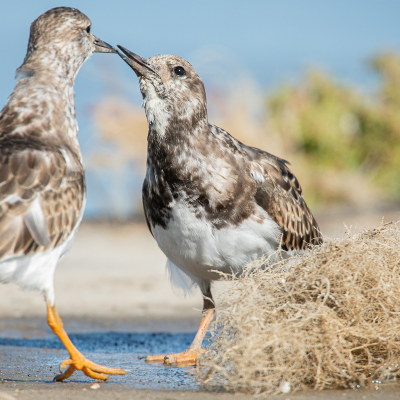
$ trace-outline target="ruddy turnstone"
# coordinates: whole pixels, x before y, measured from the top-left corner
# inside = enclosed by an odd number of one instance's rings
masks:
[[[319,244],[322,240],[317,223],[303,198],[299,182],[287,166],[288,162],[262,150],[244,145],[222,129],[208,122],[205,87],[192,66],[180,57],[168,55],[158,55],[147,60],[131,52],[122,46],[118,46],[123,53],[118,53],[138,76],[149,128],[148,141],[147,171],[143,186],[143,200],[144,210],[149,229],[168,259],[167,266],[173,279],[186,287],[199,286],[204,298],[203,317],[192,345],[183,353],[147,357],[146,361],[163,361],[168,364],[178,362],[194,362],[201,351],[201,346],[205,333],[214,314],[214,304],[211,293],[211,282],[221,277],[216,271],[226,273],[239,273],[253,261],[266,254],[273,254],[281,247],[288,252],[301,251],[314,244]]]
[[[43,291],[47,305],[48,324],[69,352],[70,358],[61,363],[62,368],[69,367],[53,379],[60,381],[71,376],[76,369],[95,379],[107,379],[107,374],[125,374],[124,370],[104,367],[88,360],[76,349],[65,331],[55,306],[53,277],[57,263],[69,250],[83,215],[85,202],[85,175],[78,140],[78,126],[75,116],[74,93],[73,87],[77,73],[85,61],[95,52],[109,53],[116,52],[114,48],[93,35],[91,31],[91,20],[75,8],[61,7],[52,9],[39,16],[31,25],[27,51],[23,64],[17,69],[15,89],[0,114],[0,282],[13,282],[26,289]]]

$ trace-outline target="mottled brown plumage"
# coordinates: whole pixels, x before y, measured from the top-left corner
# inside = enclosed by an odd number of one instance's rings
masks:
[[[123,370],[110,369],[90,362],[78,351],[67,336],[54,304],[54,291],[53,276],[57,263],[70,249],[76,231],[83,216],[85,199],[85,177],[78,140],[78,126],[75,116],[74,93],[74,82],[80,68],[93,52],[115,52],[113,48],[90,33],[91,21],[76,8],[58,7],[43,14],[32,23],[26,56],[16,75],[17,85],[0,114],[0,283],[13,282],[27,289],[43,291],[47,303],[48,323],[67,349],[71,358],[62,363],[63,367],[69,366],[66,371],[54,378],[60,381],[70,376],[77,369],[82,370],[86,375],[96,379],[107,379],[106,373],[123,374]]]
[[[145,213],[150,230],[168,259],[167,265],[174,281],[187,288],[198,284],[204,296],[204,314],[200,330],[204,333],[210,320],[211,282],[222,276],[214,271],[226,273],[240,273],[253,261],[263,255],[269,255],[274,259],[288,256],[283,252],[276,252],[281,247],[291,253],[305,250],[308,246],[321,243],[322,239],[317,223],[304,200],[299,183],[288,167],[286,161],[259,149],[241,143],[224,130],[208,122],[206,96],[203,83],[192,66],[188,62],[177,56],[165,55],[154,56],[147,60],[118,45],[124,54],[118,53],[138,75],[149,127],[147,169],[143,189],[143,201]],[[163,357],[151,355],[148,360],[170,362],[194,360],[200,349],[201,340],[197,336],[195,342],[185,353]]]
[[[84,171],[77,137],[78,127],[75,117],[74,94],[73,86],[78,71],[83,63],[96,48],[96,38],[88,32],[91,22],[87,17],[76,9],[61,7],[44,13],[32,23],[27,52],[23,64],[18,68],[16,76],[17,81],[16,86],[7,103],[0,114],[0,234],[3,239],[0,243],[0,276],[4,281],[13,280],[13,276],[3,276],[1,265],[10,258],[15,259],[36,253],[48,253],[69,238],[81,217],[85,193]],[[50,302],[54,301],[51,288],[40,288],[49,294]],[[23,286],[29,287],[29,282],[24,282]]]
[[[255,202],[262,207],[275,222],[280,226],[282,233],[282,247],[286,250],[304,250],[310,245],[314,245],[322,243],[322,236],[317,223],[306,203],[303,197],[301,187],[297,179],[287,166],[288,162],[258,149],[242,145],[251,160],[252,165],[251,171],[255,163],[265,182],[258,183],[254,198]]]
[[[59,147],[46,144],[36,140],[11,139],[3,136],[0,139],[0,258],[7,255],[30,254],[35,252],[49,250],[64,242],[71,234],[76,225],[81,212],[84,194],[84,173],[79,158],[75,155],[76,170],[68,168]],[[38,208],[32,206],[36,200],[43,213],[43,219],[35,222],[32,213],[39,213]],[[74,154],[69,150],[69,157],[73,160]]]
[[[144,185],[144,203],[150,226],[159,225],[166,228],[173,199],[185,192],[185,201],[189,204],[198,205],[197,217],[209,220],[216,229],[238,226],[255,212],[255,205],[261,206],[280,227],[282,234],[282,244],[285,250],[304,250],[309,244],[318,244],[322,240],[317,223],[304,200],[299,182],[287,166],[288,162],[259,149],[248,146],[238,141],[222,129],[207,122],[206,97],[203,83],[189,63],[177,56],[159,55],[147,61],[153,72],[150,80],[143,72],[138,72],[144,97],[144,104],[149,120],[148,172]],[[157,117],[168,121],[161,133],[159,127],[160,123],[155,116],[158,111],[146,105],[156,100],[150,98],[149,94],[153,89],[163,101],[166,115]],[[186,80],[178,85],[173,70],[178,66],[184,66]],[[157,181],[151,178],[157,175]],[[123,56],[126,62],[129,58]]]

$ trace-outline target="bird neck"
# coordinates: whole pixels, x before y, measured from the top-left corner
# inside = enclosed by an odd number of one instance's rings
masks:
[[[149,123],[148,142],[148,149],[149,153],[169,153],[180,152],[183,148],[192,149],[197,146],[200,141],[207,141],[206,137],[209,133],[207,113],[206,106],[195,109],[185,110],[181,112],[166,112],[160,108],[152,114],[153,118]]]
[[[38,80],[43,79],[50,85],[55,85],[61,89],[64,87],[73,87],[77,75],[84,62],[90,57],[91,52],[83,56],[80,51],[70,46],[66,48],[57,43],[53,45],[43,46],[39,47],[33,51],[29,47],[23,63],[17,70],[16,77],[18,81],[20,77],[33,76]]]
[[[170,113],[167,118],[163,117],[164,130],[159,131],[161,124],[158,123],[156,118],[152,124],[149,123],[147,167],[150,174],[155,174],[160,177],[165,176],[170,180],[179,179],[188,170],[189,166],[193,169],[197,169],[206,155],[198,157],[198,153],[206,153],[207,149],[208,137],[210,133],[206,107],[196,109],[196,111],[187,115],[183,113]]]
[[[197,139],[207,133],[208,120],[206,103],[196,98],[194,98],[189,101],[179,103],[166,98],[163,99],[156,95],[145,96],[143,103],[145,110],[149,128],[148,139],[149,144],[153,143],[158,146],[178,146],[184,143],[189,143]]]
[[[72,146],[80,148],[77,141],[78,125],[75,116],[74,89],[73,87],[77,71],[72,70],[68,73],[65,66],[58,68],[55,62],[46,68],[43,65],[43,60],[27,58],[17,72],[16,76],[17,82],[14,90],[0,115],[0,134],[31,135],[48,139],[50,137],[58,137],[63,141],[69,138]]]

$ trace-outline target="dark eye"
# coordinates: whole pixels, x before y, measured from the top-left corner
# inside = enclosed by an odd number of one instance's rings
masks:
[[[174,70],[175,74],[180,76],[185,75],[185,70],[182,66],[178,66],[174,68]]]
[[[89,25],[86,29],[87,33],[89,34],[91,30],[91,26]]]

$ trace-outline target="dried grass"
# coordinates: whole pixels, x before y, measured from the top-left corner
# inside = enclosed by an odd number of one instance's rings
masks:
[[[202,356],[200,378],[204,387],[251,392],[257,394],[271,394],[286,390],[290,387],[293,392],[307,386],[317,389],[366,386],[373,383],[395,379],[399,372],[400,340],[400,232],[397,224],[388,223],[379,228],[354,235],[348,234],[342,239],[327,239],[323,245],[292,260],[289,268],[287,262],[279,262],[264,269],[265,261],[260,261],[242,277],[225,277],[233,281],[232,289],[225,294],[212,330],[213,337],[209,351]]]

